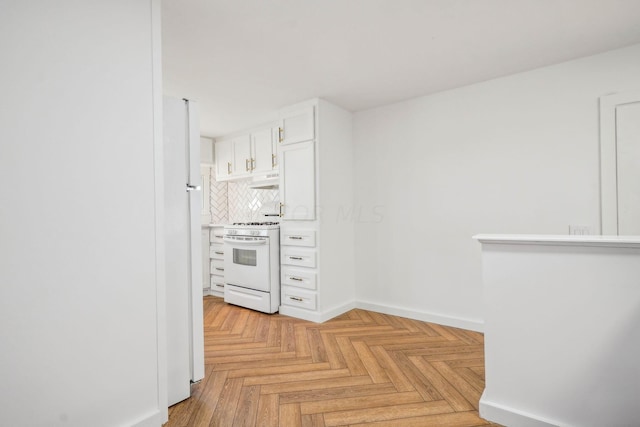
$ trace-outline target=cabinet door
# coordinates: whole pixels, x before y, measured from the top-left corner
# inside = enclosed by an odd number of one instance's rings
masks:
[[[247,134],[232,140],[234,163],[232,176],[241,176],[251,174],[251,148],[250,135]]]
[[[233,172],[233,150],[231,139],[226,141],[220,141],[215,143],[215,153],[216,175],[216,180],[219,181],[228,180]]]
[[[279,129],[280,128],[276,127],[271,129],[272,137],[272,166],[273,170],[277,170],[279,169],[278,164],[279,166],[278,159]]]
[[[273,170],[274,162],[273,152],[272,129],[268,128],[251,134],[252,156],[252,174],[269,173]]]
[[[307,142],[287,145],[280,147],[280,185],[281,215],[283,220],[315,220],[315,145],[313,140]]]
[[[315,139],[314,138],[314,106],[309,106],[299,109],[290,111],[283,114],[280,124],[279,135],[279,140],[282,145],[296,143]]]

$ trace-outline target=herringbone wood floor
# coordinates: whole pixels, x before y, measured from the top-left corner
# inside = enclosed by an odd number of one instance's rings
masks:
[[[477,426],[491,424],[478,417],[478,401],[484,386],[483,334],[357,309],[322,324],[318,324],[278,315],[269,315],[226,304],[221,298],[205,297],[204,302],[205,351],[206,378],[192,388],[192,397],[171,407],[167,426],[281,426],[285,427],[304,426]]]

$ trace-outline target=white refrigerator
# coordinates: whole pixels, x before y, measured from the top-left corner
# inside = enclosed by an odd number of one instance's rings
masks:
[[[202,283],[201,229],[200,146],[199,123],[197,104],[192,101],[165,97],[163,104],[164,138],[164,181],[166,280],[167,358],[167,382],[168,402],[170,406],[189,397],[191,383],[201,380],[204,376],[203,300]]]

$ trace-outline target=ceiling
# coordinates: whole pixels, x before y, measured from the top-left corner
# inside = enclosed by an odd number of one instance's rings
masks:
[[[640,42],[640,0],[631,0],[162,0],[163,82],[164,94],[199,101],[202,135],[215,137],[275,119],[275,109],[314,97],[324,98],[351,111],[363,110],[634,44]]]

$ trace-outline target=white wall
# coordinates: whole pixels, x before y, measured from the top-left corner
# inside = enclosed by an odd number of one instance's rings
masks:
[[[640,88],[640,44],[631,47],[354,114],[354,135],[356,150],[356,203],[364,212],[356,226],[357,299],[365,306],[473,329],[482,329],[482,289],[479,245],[470,238],[476,233],[518,233],[567,234],[569,225],[588,225],[597,233],[599,225],[598,97],[604,94]]]
[[[640,238],[625,237],[481,235],[483,275],[487,312],[485,318],[485,370],[486,386],[479,404],[480,416],[501,425],[519,427],[584,426],[637,426],[640,418],[640,370],[637,365],[640,358],[640,285]]]
[[[0,17],[0,51],[3,55],[0,88],[0,331],[0,395],[1,399],[0,426],[87,426],[160,425],[162,375],[159,371],[158,322],[156,275],[156,211],[154,165],[154,94],[152,64],[158,66],[158,57],[152,57],[152,15],[158,2],[145,0],[31,1],[3,1]]]

